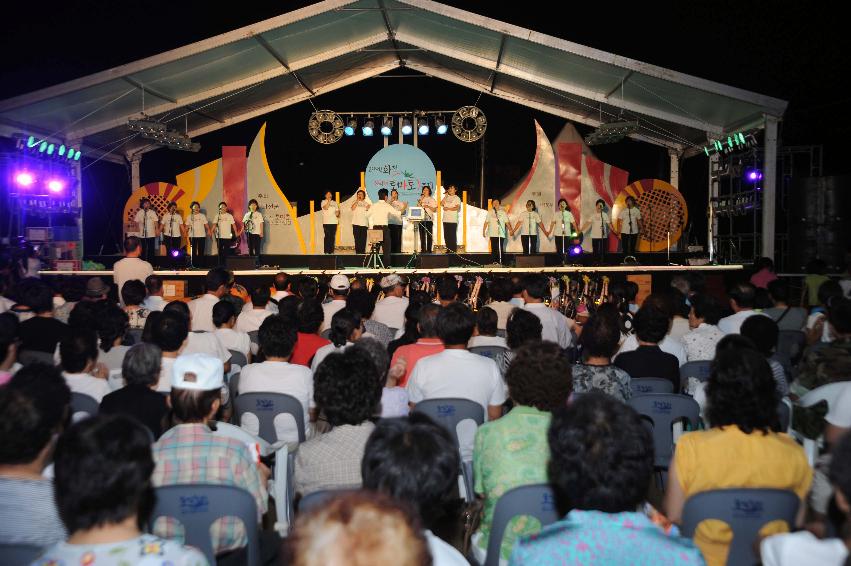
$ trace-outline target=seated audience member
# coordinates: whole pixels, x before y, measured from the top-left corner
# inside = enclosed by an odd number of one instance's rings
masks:
[[[314,278],[310,276],[302,276],[297,281],[296,286],[296,294],[302,299],[318,299],[318,281]]]
[[[827,538],[820,540],[807,530],[802,530],[794,533],[778,534],[762,540],[760,551],[763,566],[796,566],[804,564],[821,565],[844,565],[849,555],[848,519],[851,514],[851,453],[851,435],[844,435],[831,451],[832,457],[829,470],[829,478],[833,488],[836,505],[841,514],[844,523],[839,531],[843,538]]]
[[[136,420],[118,415],[92,417],[74,425],[58,440],[55,457],[55,492],[60,515],[70,535],[66,542],[61,542],[50,548],[34,564],[47,566],[57,564],[170,564],[186,566],[207,564],[205,557],[198,550],[142,532],[140,527],[146,523],[153,506],[155,496],[151,478],[154,468],[148,432]]]
[[[188,330],[188,323],[185,317],[177,312],[166,311],[151,317],[150,332],[150,342],[161,349],[161,368],[158,381],[155,390],[162,393],[170,392],[172,377],[172,367],[176,359],[182,352],[187,342]]]
[[[361,315],[366,319],[372,318],[373,321],[381,324],[391,329],[399,330],[404,326],[404,314],[409,304],[409,300],[405,295],[405,283],[399,275],[392,274],[382,278],[379,282],[385,297],[374,306],[374,310],[369,313],[361,312]]]
[[[213,433],[210,426],[221,405],[221,392],[223,385],[223,366],[218,359],[203,353],[179,356],[173,365],[170,403],[176,425],[162,435],[153,447],[153,455],[156,466],[152,481],[156,487],[188,483],[219,484],[242,488],[254,497],[257,507],[259,523],[267,508],[266,483],[270,476],[270,470],[255,458],[243,442]],[[247,543],[244,527],[237,518],[226,517],[216,521],[211,528],[214,552],[220,557],[227,552],[242,551]],[[154,532],[166,538],[173,538],[178,527],[171,519],[161,518],[154,523]]]
[[[153,344],[139,343],[130,348],[123,360],[122,373],[126,386],[106,395],[101,402],[100,412],[106,414],[122,414],[134,417],[150,430],[154,438],[158,438],[167,427],[168,408],[165,396],[155,391],[160,375],[162,353],[159,347]]]
[[[679,391],[680,387],[679,362],[675,356],[661,350],[659,344],[665,337],[670,325],[670,317],[661,309],[651,304],[645,303],[635,316],[634,325],[638,342],[638,348],[633,351],[620,353],[614,361],[615,365],[625,371],[633,379],[647,377],[656,377],[669,380],[673,385],[674,391]]]
[[[20,284],[22,288],[20,302],[29,307],[34,316],[22,322],[18,330],[20,341],[19,351],[35,351],[53,354],[58,343],[69,335],[69,327],[53,317],[53,290],[46,284],[37,280],[23,280]]]
[[[671,325],[667,335],[674,339],[681,340],[690,330],[690,322],[689,318],[690,312],[690,307],[686,300],[686,296],[674,289],[671,289],[668,294],[668,299],[670,302],[670,307],[672,318]]]
[[[279,315],[273,315],[266,318],[261,325],[258,334],[259,344],[265,356],[263,363],[251,363],[241,370],[239,382],[239,393],[267,392],[287,394],[298,400],[302,405],[304,414],[305,432],[308,438],[312,436],[311,412],[314,407],[314,383],[312,371],[304,366],[291,363],[290,359],[296,340],[296,331]],[[298,433],[293,416],[286,414],[276,415],[274,422],[277,438],[290,443],[298,443]],[[254,414],[243,414],[240,426],[255,435],[259,434],[259,421]]]
[[[692,330],[681,338],[685,348],[688,361],[697,361],[710,360],[714,358],[717,344],[725,335],[717,326],[720,316],[720,310],[715,299],[707,295],[700,294],[691,297],[691,307],[689,315],[689,325]]]
[[[86,283],[86,289],[83,297],[81,301],[86,302],[94,302],[105,301],[109,299],[109,295],[111,291],[111,286],[104,282],[102,278],[96,276],[88,279]]]
[[[562,519],[542,529],[539,534],[523,538],[515,545],[510,564],[522,565],[555,564],[636,565],[703,565],[703,558],[690,540],[680,537],[677,530],[660,526],[656,520],[657,514],[646,502],[646,494],[654,473],[654,453],[652,437],[641,418],[632,408],[601,393],[593,391],[554,413],[548,435],[551,456],[548,466],[549,479],[555,491],[558,510],[569,510]]]
[[[19,322],[16,316],[11,313],[5,312],[0,314],[0,387],[8,382],[12,376],[19,368],[17,361],[18,342],[17,333]]]
[[[472,348],[480,346],[495,346],[507,349],[507,344],[505,338],[497,336],[498,315],[495,311],[487,306],[478,310],[476,317],[476,325],[473,336],[468,344],[468,348]]]
[[[806,351],[800,365],[795,384],[800,394],[829,383],[851,379],[851,299],[838,298],[832,300],[827,323],[834,340],[828,344],[818,348],[812,348]]]
[[[222,267],[217,267],[208,272],[205,279],[205,294],[191,301],[188,306],[191,313],[194,329],[200,331],[213,332],[215,329],[212,319],[212,310],[216,303],[227,295],[229,292],[231,273]]]
[[[124,306],[124,310],[128,316],[130,328],[137,329],[143,329],[145,324],[146,319],[150,311],[141,305],[145,298],[146,294],[145,284],[140,281],[134,279],[125,282],[121,290],[121,295]]]
[[[793,491],[803,501],[809,491],[812,479],[812,471],[801,447],[787,434],[774,432],[779,428],[777,408],[779,397],[770,367],[763,356],[750,348],[721,348],[720,344],[706,388],[707,399],[706,412],[711,429],[703,431],[688,432],[678,440],[670,466],[665,499],[665,511],[671,522],[680,523],[686,500],[691,496],[704,491],[732,488],[771,488]],[[707,522],[698,526],[694,539],[710,566],[719,566],[726,563],[731,533],[726,525]],[[763,536],[781,532],[775,522],[760,530]],[[801,504],[798,523],[802,520],[806,506]],[[734,463],[734,466],[718,466],[723,461]]]
[[[764,309],[763,313],[769,316],[777,323],[780,330],[803,330],[807,320],[808,314],[805,308],[790,305],[789,283],[784,279],[776,279],[768,284],[768,289],[769,295],[773,303],[772,307]]]
[[[420,336],[417,328],[419,321],[419,316],[423,303],[411,302],[405,312],[405,322],[404,327],[401,331],[401,335],[397,334],[399,337],[393,340],[388,344],[387,349],[388,353],[392,358],[400,347],[416,343]]]
[[[409,505],[397,502],[384,495],[362,492],[353,492],[336,496],[330,501],[303,515],[299,515],[294,530],[287,540],[291,566],[324,566],[340,564],[351,566],[372,566],[386,564],[397,566],[424,566],[437,565],[430,556],[428,543],[416,519],[409,510]]]
[[[408,395],[412,408],[420,401],[437,398],[459,398],[472,400],[483,407],[485,421],[497,420],[502,414],[502,406],[506,399],[506,388],[500,370],[493,360],[467,352],[466,347],[475,325],[475,316],[468,307],[460,303],[454,303],[441,309],[437,318],[437,332],[445,348],[442,352],[419,360],[416,365],[407,384]],[[472,436],[461,423],[461,454],[467,461],[472,455]]]
[[[334,314],[346,306],[346,298],[349,292],[350,284],[348,277],[342,274],[336,274],[330,279],[329,290],[330,300],[322,304],[324,317],[321,329],[322,332],[331,327],[331,321]]]
[[[504,359],[505,366],[499,369],[504,373],[513,358],[515,351],[524,344],[530,342],[538,342],[542,340],[542,333],[543,329],[542,324],[539,318],[527,310],[518,308],[514,309],[509,316],[506,325],[506,343],[509,349]]]
[[[568,348],[572,343],[571,329],[574,325],[574,322],[555,309],[550,308],[544,303],[544,299],[550,295],[549,281],[544,275],[535,274],[524,277],[523,282],[523,298],[525,302],[524,309],[534,314],[540,319],[542,326],[542,339],[556,343],[562,348]]]
[[[447,306],[457,301],[459,293],[458,280],[453,276],[448,275],[439,278],[435,286],[436,296],[435,303],[443,307]]]
[[[828,343],[834,339],[828,321],[829,312],[832,301],[843,297],[843,291],[837,281],[829,280],[820,285],[817,293],[819,304],[812,308],[806,322],[805,329],[807,336],[807,344],[816,344],[822,342]]]
[[[315,491],[328,489],[359,488],[362,482],[361,465],[365,444],[374,427],[370,419],[376,412],[380,400],[382,385],[379,381],[377,368],[367,353],[354,347],[343,352],[329,355],[318,368],[314,378],[314,396],[317,408],[326,418],[331,430],[300,445],[295,460],[294,486],[296,492],[306,495]]]
[[[272,300],[279,302],[286,297],[292,294],[290,290],[290,284],[291,282],[289,277],[286,273],[280,272],[274,276],[273,285],[275,291],[271,297]]]
[[[733,314],[719,320],[718,326],[720,330],[726,334],[734,334],[739,333],[742,322],[751,316],[763,314],[754,309],[756,292],[755,287],[749,283],[738,283],[728,292],[729,300],[729,305],[733,312]]]
[[[378,320],[372,319],[376,305],[374,296],[364,289],[351,289],[346,302],[346,308],[359,313],[364,321],[365,334],[376,339],[385,347],[395,338],[395,333],[391,328]]]
[[[308,299],[301,302],[296,309],[297,341],[291,359],[292,363],[309,367],[316,352],[324,346],[329,345],[330,341],[320,336],[319,332],[324,316],[321,304],[315,299]]]
[[[201,353],[217,357],[224,365],[225,372],[229,374],[231,367],[230,361],[231,354],[222,344],[214,332],[214,330],[202,332],[196,332],[194,326],[194,320],[188,306],[185,302],[176,300],[167,304],[162,312],[173,312],[181,315],[186,321],[190,331],[187,336],[186,344],[181,354],[185,355],[197,353]]]
[[[246,305],[239,314],[235,327],[235,331],[247,333],[258,330],[264,319],[275,312],[267,308],[270,304],[270,289],[262,285],[253,290],[251,294],[251,303]]]
[[[34,364],[19,371],[10,383],[0,389],[0,545],[17,544],[45,547],[66,539],[66,534],[56,507],[52,482],[42,474],[52,455],[55,440],[68,423],[70,415],[70,391],[56,368],[41,364]]]
[[[390,372],[402,387],[406,386],[412,372],[418,361],[426,357],[439,353],[444,350],[444,346],[437,334],[437,319],[442,307],[431,303],[421,305],[418,315],[417,332],[419,336],[415,343],[399,347],[394,353],[390,363],[391,368]]]
[[[550,457],[547,436],[553,411],[565,406],[572,389],[571,365],[556,344],[545,342],[532,342],[519,349],[505,376],[509,397],[514,404],[512,410],[496,421],[485,424],[477,431],[473,458],[474,464],[475,492],[484,496],[484,511],[479,530],[472,538],[472,551],[481,564],[485,561],[494,512],[498,499],[508,490],[524,485],[547,482],[547,463]],[[501,545],[501,557],[507,560],[517,537],[537,531],[540,525],[526,518],[515,518],[509,524]]]
[[[498,277],[489,285],[489,292],[491,301],[486,305],[495,311],[498,317],[497,326],[498,330],[505,331],[508,318],[512,311],[517,306],[510,302],[513,295],[513,285],[510,279],[503,277]]]
[[[772,259],[767,257],[761,257],[754,263],[754,272],[750,279],[750,283],[757,288],[767,288],[771,282],[777,280],[777,276],[774,271],[774,264]]]
[[[85,293],[85,286],[79,279],[71,277],[63,281],[60,287],[62,299],[65,300],[63,304],[54,308],[54,318],[59,321],[67,324],[70,313],[79,301],[81,301]]]
[[[672,337],[667,333],[659,344],[661,351],[674,355],[677,359],[680,366],[687,362],[686,350],[681,340]],[[671,303],[667,294],[663,293],[653,293],[644,299],[642,306],[651,306],[660,310],[665,313],[669,320],[669,324],[672,324]],[[619,348],[618,354],[636,350],[638,347],[638,338],[634,332],[624,339]],[[633,331],[634,329],[634,317],[633,319]]]
[[[94,330],[76,329],[73,335],[65,338],[60,344],[60,354],[63,376],[72,392],[85,394],[93,398],[99,403],[111,390],[107,382],[108,372],[105,367],[97,363],[98,357],[97,339]]]
[[[129,321],[127,313],[116,305],[104,302],[94,304],[100,305],[97,311],[96,326],[100,344],[98,358],[99,362],[104,364],[110,371],[121,369],[124,357],[129,349],[123,342],[129,328]]]
[[[410,418],[384,419],[377,424],[366,445],[362,463],[363,488],[387,495],[399,502],[410,506],[418,515],[423,525],[433,564],[465,566],[469,563],[460,552],[432,532],[452,523],[459,464],[459,455],[453,439],[446,430],[426,416],[414,413]]]
[[[333,314],[329,327],[331,343],[319,348],[314,355],[311,364],[311,371],[315,372],[320,363],[330,354],[335,352],[339,352],[354,344],[361,337],[363,326],[361,318],[359,314],[344,307]]]
[[[584,326],[580,339],[583,350],[583,362],[573,366],[573,390],[580,393],[598,390],[624,402],[631,398],[630,374],[619,366],[612,363],[611,358],[617,350],[620,338],[619,313],[614,305],[602,305]]]
[[[250,364],[251,358],[251,341],[249,335],[245,332],[234,330],[234,327],[237,320],[234,306],[231,302],[222,300],[215,304],[213,308],[213,322],[216,327],[214,334],[225,349],[242,353]]]
[[[779,331],[777,323],[769,317],[751,317],[744,321],[740,330],[741,335],[752,340],[756,348],[768,361],[777,386],[778,394],[782,397],[788,395],[789,389],[784,368],[778,361],[772,358],[775,352]]]
[[[145,299],[141,305],[149,311],[162,311],[168,302],[163,297],[164,294],[162,278],[156,275],[149,275],[144,282],[147,293],[147,295]]]

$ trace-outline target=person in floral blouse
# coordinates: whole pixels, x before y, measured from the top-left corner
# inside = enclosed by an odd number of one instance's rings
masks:
[[[122,300],[125,306],[123,310],[127,313],[129,320],[129,328],[134,329],[144,329],[147,318],[150,312],[148,309],[141,306],[146,296],[146,289],[144,283],[138,280],[129,280],[123,286],[121,290]]]

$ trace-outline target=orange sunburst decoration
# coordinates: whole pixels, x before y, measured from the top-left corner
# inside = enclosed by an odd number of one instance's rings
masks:
[[[679,240],[688,221],[688,211],[686,203],[681,193],[667,182],[657,179],[643,179],[630,184],[618,195],[614,203],[611,218],[616,224],[618,215],[626,206],[626,198],[630,196],[634,197],[641,215],[643,232],[638,241],[637,250],[643,252],[667,250],[668,234],[669,230],[671,246]]]

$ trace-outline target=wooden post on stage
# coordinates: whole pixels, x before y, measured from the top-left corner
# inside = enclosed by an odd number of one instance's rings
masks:
[[[440,240],[442,233],[442,219],[441,196],[440,188],[442,183],[441,171],[436,171],[436,184],[434,194],[437,204],[437,218],[435,219],[433,247],[439,245]]]
[[[342,214],[338,218],[337,227],[335,235],[335,246],[340,246],[341,232],[339,228]],[[338,210],[340,210],[340,194],[338,190],[335,194],[335,198],[337,205]]]
[[[467,249],[467,191],[462,191],[462,211],[463,215],[462,222],[462,238],[464,250],[466,253]]]
[[[488,199],[487,204],[486,213],[489,214],[489,213],[492,208],[492,199]],[[487,242],[488,252],[492,253],[491,245],[491,241],[489,237],[488,238],[486,233],[485,236]],[[486,218],[486,223],[487,221],[487,216]],[[497,233],[498,231],[498,227],[497,229]]]
[[[315,209],[315,204],[313,200],[310,200],[309,211],[310,237],[310,253],[315,255],[315,217],[314,213]]]

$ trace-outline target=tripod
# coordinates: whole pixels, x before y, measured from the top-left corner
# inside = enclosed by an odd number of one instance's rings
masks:
[[[412,253],[408,261],[405,266],[405,269],[408,269],[412,267],[416,267],[418,259],[419,254],[418,250],[419,230],[423,230],[425,229],[419,220],[410,220],[410,222],[414,223],[416,228],[413,232],[414,248]]]
[[[363,267],[378,269],[384,269],[384,265],[379,251],[381,247],[381,242],[374,242],[370,244],[370,250],[365,259]]]

